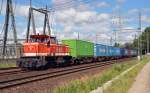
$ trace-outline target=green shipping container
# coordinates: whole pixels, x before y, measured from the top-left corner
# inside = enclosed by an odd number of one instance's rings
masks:
[[[71,56],[74,57],[82,57],[89,56],[87,57],[94,56],[94,43],[80,40],[63,40],[62,43],[69,46],[71,50]]]

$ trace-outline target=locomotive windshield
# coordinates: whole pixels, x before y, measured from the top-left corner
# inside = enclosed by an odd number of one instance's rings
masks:
[[[46,43],[50,41],[52,44],[57,44],[57,42],[56,37],[50,37],[50,38],[49,40],[49,36],[45,35],[31,35],[30,38],[30,42],[33,42]]]
[[[30,41],[33,42],[46,43],[47,43],[49,39],[47,35],[31,35],[30,37]]]
[[[44,43],[48,42],[48,39],[46,38],[31,38],[31,40],[30,38],[31,42],[37,42]]]

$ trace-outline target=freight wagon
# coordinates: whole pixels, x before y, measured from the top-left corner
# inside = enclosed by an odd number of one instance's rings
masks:
[[[133,57],[137,56],[138,51],[139,50],[133,49],[131,51],[131,56]]]
[[[94,43],[86,41],[72,39],[70,40],[62,40],[62,43],[68,46],[69,46],[72,58],[73,57],[86,57],[84,56],[89,57],[93,57],[94,53],[94,49],[93,51],[94,47]]]
[[[128,50],[124,48],[121,48],[120,50],[122,58],[123,57],[127,57],[128,55]]]
[[[94,56],[98,58],[96,59],[100,61],[114,59],[123,57],[124,56],[125,56],[124,52],[125,54],[125,50],[123,49],[111,46],[104,45],[100,44],[95,44],[94,49],[95,47],[94,51],[94,53],[95,51]]]
[[[70,50],[70,55],[73,57],[72,60],[74,64],[78,64],[87,62],[91,62],[93,60],[94,52],[94,43],[86,41],[80,40],[70,39],[72,40],[62,40],[62,43],[68,46],[69,46]]]

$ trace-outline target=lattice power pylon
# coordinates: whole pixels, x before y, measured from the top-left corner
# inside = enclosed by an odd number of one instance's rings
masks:
[[[7,0],[6,7],[5,23],[4,28],[3,44],[3,50],[2,55],[4,59],[5,57],[6,52],[5,54],[6,50],[6,46],[7,42],[8,30],[10,24],[9,23],[10,17],[11,19],[11,25],[13,29],[13,36],[16,50],[16,57],[17,55],[17,36],[16,27],[14,13],[13,9],[12,0]]]

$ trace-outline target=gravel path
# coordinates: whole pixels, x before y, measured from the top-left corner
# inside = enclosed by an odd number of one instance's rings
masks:
[[[150,61],[148,64],[144,66],[144,67],[135,79],[135,81],[132,86],[129,90],[128,93],[150,93]]]

